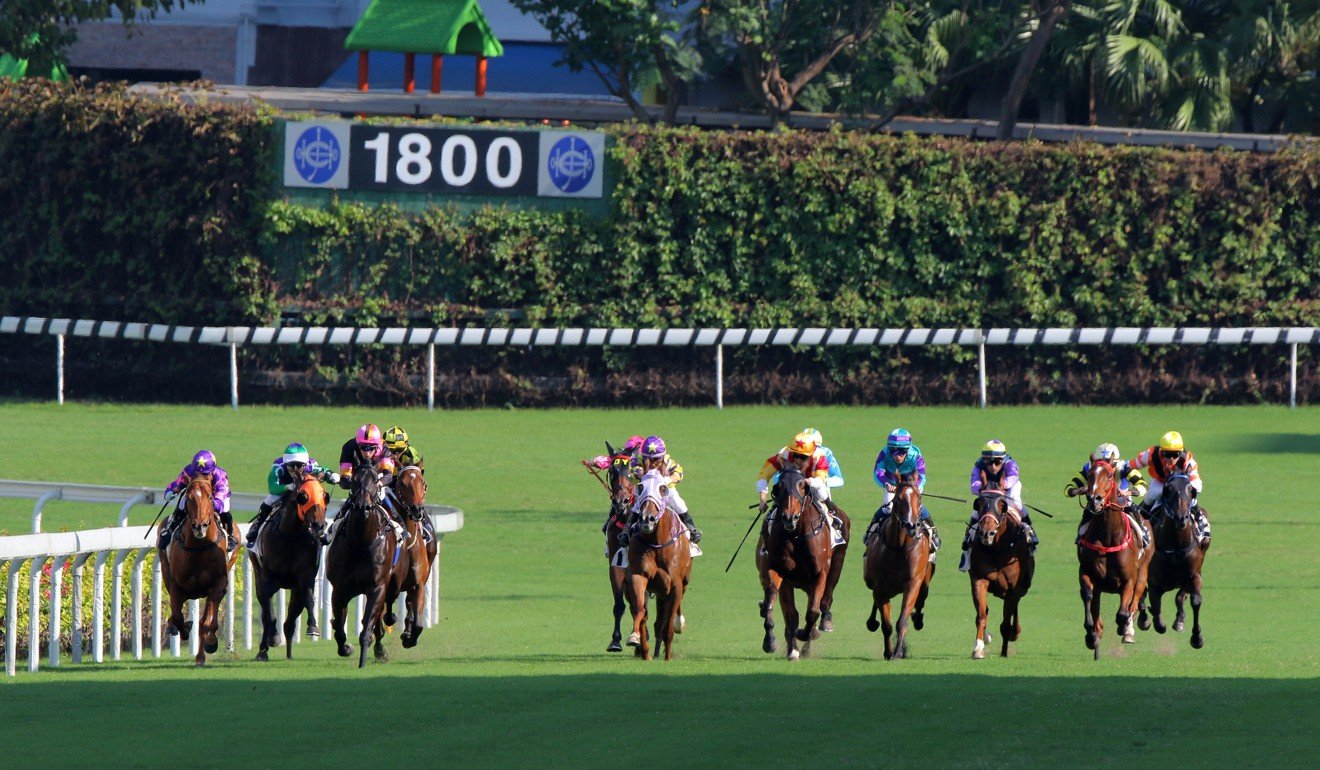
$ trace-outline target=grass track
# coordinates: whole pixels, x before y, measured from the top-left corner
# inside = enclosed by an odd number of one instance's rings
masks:
[[[299,646],[296,660],[258,664],[225,654],[206,672],[172,659],[44,671],[0,684],[0,738],[12,763],[48,756],[52,743],[72,762],[131,764],[320,764],[438,762],[496,766],[520,761],[601,766],[631,761],[641,734],[675,745],[684,765],[765,765],[790,760],[868,767],[894,760],[903,765],[1312,765],[1320,670],[1313,646],[1320,579],[1312,488],[1320,445],[1320,410],[1271,408],[1005,408],[1001,409],[775,408],[435,412],[334,409],[136,407],[0,404],[0,422],[28,446],[0,451],[0,477],[161,486],[202,445],[215,449],[237,490],[259,492],[268,462],[288,440],[302,439],[325,461],[361,421],[402,422],[428,456],[433,498],[465,509],[466,528],[444,540],[440,623],[410,652],[391,641],[392,662],[359,672],[324,644]],[[806,423],[822,429],[848,480],[835,499],[857,519],[869,518],[878,498],[868,472],[885,433],[898,424],[911,429],[929,460],[931,493],[959,495],[980,445],[992,435],[1005,441],[1023,469],[1027,500],[1059,517],[1037,520],[1042,542],[1036,586],[1023,603],[1023,636],[1010,659],[970,660],[972,618],[966,578],[954,569],[965,510],[955,503],[929,502],[946,540],[923,631],[910,634],[912,661],[879,661],[880,637],[863,629],[870,599],[861,583],[860,547],[850,554],[835,610],[837,631],[816,643],[813,657],[795,664],[760,653],[756,578],[747,552],[727,575],[721,571],[749,522],[754,476],[764,458]],[[1093,663],[1083,643],[1073,545],[1078,509],[1060,493],[1078,463],[1103,438],[1132,454],[1171,427],[1183,431],[1202,465],[1216,538],[1206,567],[1205,650],[1192,651],[1185,635],[1139,632],[1137,645],[1123,647],[1107,632],[1103,660]],[[707,537],[686,608],[691,629],[675,643],[679,660],[649,664],[603,653],[610,621],[601,545],[602,493],[576,461],[633,432],[661,432],[689,473],[683,492]],[[200,705],[246,737],[219,755],[199,750],[200,733],[164,727]],[[47,530],[108,526],[118,508],[54,503],[45,516]],[[0,499],[0,529],[27,531],[32,503]],[[133,522],[147,522],[155,510],[137,508]],[[1112,632],[1113,596],[1103,607]],[[408,702],[421,719],[402,720]],[[272,714],[292,715],[287,729]]]

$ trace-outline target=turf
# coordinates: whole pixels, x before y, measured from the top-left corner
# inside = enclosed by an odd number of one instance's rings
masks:
[[[467,526],[444,540],[440,623],[411,651],[390,640],[391,661],[359,671],[323,643],[298,645],[295,660],[257,664],[246,653],[218,656],[206,671],[176,659],[63,667],[0,682],[0,739],[12,764],[51,755],[74,763],[214,766],[244,761],[285,765],[442,762],[465,766],[665,764],[763,766],[787,761],[856,766],[1165,765],[1312,765],[1319,667],[1313,646],[1320,575],[1311,489],[1320,438],[1320,410],[1244,407],[911,409],[778,407],[672,410],[457,411],[160,407],[7,403],[0,406],[0,424],[24,442],[2,453],[0,477],[161,486],[202,446],[215,450],[237,490],[259,492],[268,462],[289,440],[300,439],[325,461],[361,421],[401,422],[427,456],[432,499],[464,508]],[[970,660],[973,621],[967,578],[954,570],[964,506],[929,500],[946,542],[922,630],[911,635],[912,660],[881,661],[879,635],[864,630],[870,599],[861,582],[860,547],[850,554],[834,611],[838,630],[815,643],[812,656],[794,664],[760,652],[759,590],[747,547],[727,575],[723,568],[749,523],[755,476],[763,459],[808,423],[821,429],[848,478],[835,499],[857,519],[868,518],[878,499],[869,469],[888,430],[907,426],[929,459],[929,492],[959,495],[982,442],[1000,437],[1022,466],[1027,501],[1057,515],[1036,520],[1042,543],[1035,587],[1023,603],[1023,635],[1008,659]],[[1191,650],[1186,634],[1142,632],[1130,647],[1107,634],[1099,663],[1083,645],[1073,540],[1078,511],[1061,489],[1095,443],[1113,440],[1129,456],[1170,428],[1182,431],[1201,463],[1216,540],[1206,564],[1205,649]],[[603,492],[576,462],[635,432],[660,432],[688,471],[683,492],[707,537],[685,608],[690,626],[668,664],[605,654],[611,620],[602,549]],[[109,526],[118,508],[55,503],[47,508],[46,530]],[[0,529],[27,531],[32,502],[0,499]],[[145,524],[155,510],[139,507],[132,521]],[[1106,596],[1103,615],[1112,623],[1114,599]]]

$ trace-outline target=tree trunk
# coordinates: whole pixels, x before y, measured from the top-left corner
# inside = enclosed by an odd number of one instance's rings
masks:
[[[1012,139],[1018,113],[1037,64],[1049,41],[1055,24],[1067,12],[1070,0],[1047,0],[1044,8],[1039,15],[1039,22],[1020,58],[1004,99],[997,135],[997,139],[1004,141]]]

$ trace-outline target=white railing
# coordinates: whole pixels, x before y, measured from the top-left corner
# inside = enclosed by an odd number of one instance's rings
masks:
[[[119,660],[125,651],[138,660],[148,653],[155,658],[163,655],[163,631],[169,603],[163,606],[162,577],[158,560],[153,560],[149,600],[144,594],[146,556],[155,552],[155,539],[150,529],[140,525],[127,526],[122,516],[119,527],[83,531],[0,537],[0,566],[7,566],[5,658],[6,674],[16,675],[20,570],[29,566],[28,593],[29,598],[28,671],[39,670],[42,606],[47,607],[46,639],[48,666],[60,665],[62,613],[67,609],[71,616],[71,662],[82,664],[90,627],[90,651],[93,662],[103,662],[108,647],[111,660]],[[233,571],[221,618],[220,636],[228,651],[235,651],[236,624],[241,623],[244,648],[253,650],[253,625],[260,627],[260,607],[253,594],[253,572],[250,561],[242,554],[242,611],[236,615],[236,594]],[[322,549],[315,590],[315,603],[324,639],[330,628],[330,589],[324,573],[326,548]],[[438,540],[463,526],[463,511],[445,506],[427,505]],[[430,629],[438,622],[439,553],[425,595],[423,626]],[[93,572],[91,626],[82,613],[84,572],[90,562]],[[282,625],[287,609],[287,591],[280,591],[273,601],[277,622]],[[362,602],[360,597],[350,606],[351,636],[359,633]],[[143,607],[150,609],[150,649],[144,650]],[[126,567],[129,571],[129,601],[127,630],[125,622],[124,589]],[[178,637],[169,637],[167,650],[176,657],[181,654]],[[187,617],[197,621],[199,601],[187,602]],[[42,596],[43,574],[48,563],[51,567],[48,583],[49,595]],[[46,485],[67,489],[74,487],[91,497],[90,485]],[[71,590],[65,595],[63,581],[65,572],[71,573]],[[0,488],[12,490],[23,482],[1,481]],[[104,497],[112,497],[125,488],[105,487]],[[301,642],[305,621],[296,628],[293,642]],[[198,651],[198,634],[190,636],[191,655]],[[109,574],[110,610],[106,614],[107,567]],[[118,502],[121,498],[87,500],[93,502]],[[403,596],[396,611],[403,615]],[[126,629],[129,636],[127,650],[124,637]],[[239,525],[244,534],[248,525]]]
[[[1289,407],[1296,407],[1297,345],[1320,345],[1320,327],[1148,327],[1022,328],[662,328],[553,328],[311,327],[193,326],[7,316],[0,317],[0,333],[44,334],[57,337],[57,400],[64,403],[64,336],[228,346],[232,408],[238,408],[238,347],[243,346],[291,345],[302,346],[377,344],[427,346],[427,408],[435,408],[435,346],[714,347],[716,359],[716,405],[723,407],[723,347],[728,346],[957,346],[978,348],[979,406],[987,406],[985,347],[990,346],[1148,345],[1153,346],[1260,345],[1288,344],[1291,348]]]

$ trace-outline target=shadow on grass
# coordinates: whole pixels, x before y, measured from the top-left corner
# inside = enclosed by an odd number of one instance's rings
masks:
[[[1236,451],[1268,454],[1282,453],[1299,454],[1320,454],[1320,434],[1280,433],[1254,433],[1234,437],[1233,444]]]
[[[900,673],[892,665],[865,676],[623,674],[476,676],[390,673],[378,668],[333,677],[289,679],[239,672],[122,682],[58,677],[11,688],[0,699],[0,734],[10,767],[58,755],[62,764],[313,765],[392,766],[415,762],[453,766],[618,766],[656,763],[662,766],[777,766],[788,762],[838,766],[976,766],[1217,765],[1295,765],[1313,758],[1312,724],[1317,680],[1185,677],[932,675]]]

